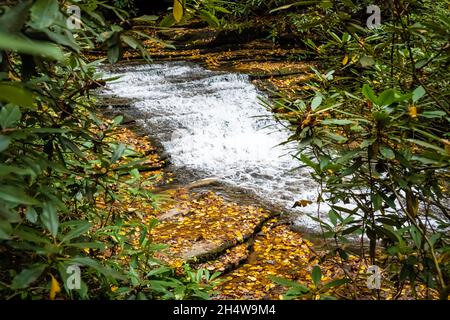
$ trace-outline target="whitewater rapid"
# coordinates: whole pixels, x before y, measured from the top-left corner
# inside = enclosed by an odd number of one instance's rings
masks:
[[[178,62],[163,63],[116,67],[109,76],[121,75],[120,79],[109,83],[106,90],[108,95],[131,99],[137,123],[147,129],[152,136],[160,141],[175,167],[196,171],[201,178],[217,177],[222,182],[240,188],[250,190],[266,201],[292,212],[294,202],[301,199],[313,201],[311,205],[295,210],[299,213],[295,222],[304,227],[313,227],[318,225],[303,213],[317,213],[317,186],[306,169],[298,167],[302,164],[291,156],[295,153],[295,143],[283,144],[291,133],[274,119],[272,114],[262,106],[261,99],[266,99],[265,95],[254,86],[246,75],[211,71],[193,64]]]

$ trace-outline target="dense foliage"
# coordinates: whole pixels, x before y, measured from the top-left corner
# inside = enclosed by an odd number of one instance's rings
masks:
[[[356,239],[361,245],[359,255],[384,269],[384,280],[394,284],[400,294],[404,286],[424,287],[446,299],[450,292],[450,220],[448,190],[450,155],[449,133],[450,1],[412,0],[371,1],[217,0],[174,0],[163,17],[148,15],[137,17],[139,1],[55,0],[2,1],[0,19],[0,298],[61,298],[156,299],[208,298],[216,276],[202,270],[194,273],[186,264],[182,273],[153,258],[164,247],[151,241],[150,233],[157,221],[143,223],[140,216],[119,211],[114,204],[134,198],[156,207],[159,198],[150,192],[139,171],[144,165],[140,153],[118,142],[113,135],[123,119],[100,120],[91,91],[105,83],[97,68],[105,60],[114,63],[121,59],[125,49],[138,50],[144,58],[150,58],[142,41],[161,42],[132,27],[136,23],[164,29],[198,17],[214,28],[236,27],[262,15],[267,16],[272,40],[280,43],[283,35],[306,48],[303,54],[292,58],[314,61],[310,79],[300,92],[280,97],[269,105],[277,117],[292,128],[291,141],[299,142],[295,155],[310,171],[320,186],[318,202],[330,207],[329,214],[312,216],[321,226],[331,256],[338,257],[344,272],[349,254],[348,243]],[[292,287],[287,298],[319,296],[328,289],[351,282],[351,278],[323,283],[320,268],[312,269],[313,289],[285,279],[274,279],[280,284]],[[367,6],[378,3],[382,13],[382,25],[374,29],[366,28]],[[81,291],[68,288],[69,271],[75,266],[82,267]],[[66,10],[73,3],[81,9],[81,28],[68,28],[67,19],[78,24]],[[92,61],[86,58],[87,51],[105,55],[106,59]]]
[[[324,236],[334,246],[330,253],[347,260],[346,245],[351,237],[360,236],[362,255],[369,254],[369,264],[376,264],[385,270],[385,280],[393,283],[400,289],[407,283],[415,285],[420,283],[439,291],[441,298],[446,299],[450,289],[449,239],[450,216],[448,210],[448,184],[450,159],[449,124],[449,98],[450,36],[449,1],[408,1],[397,0],[385,2],[382,8],[382,25],[372,30],[359,21],[358,11],[371,1],[307,1],[315,4],[305,8],[303,0],[281,8],[296,19],[295,29],[298,35],[309,35],[303,41],[309,52],[304,56],[319,62],[318,67],[313,69],[313,77],[296,97],[281,97],[273,107],[280,119],[289,121],[294,132],[290,140],[298,141],[299,149],[296,157],[312,170],[312,175],[321,185],[318,202],[331,206],[327,218],[319,215],[312,217],[321,224]]]
[[[8,299],[15,298],[112,298],[140,299],[153,298],[208,298],[205,284],[212,277],[206,272],[192,273],[187,265],[182,274],[154,259],[153,253],[165,247],[152,242],[149,234],[156,221],[145,223],[138,216],[115,209],[115,202],[134,197],[153,205],[157,199],[147,188],[138,171],[143,165],[139,153],[114,141],[114,130],[121,122],[121,116],[112,121],[99,119],[90,90],[103,85],[105,81],[96,69],[101,61],[87,62],[83,54],[87,50],[100,50],[106,52],[109,60],[115,63],[120,57],[124,46],[146,53],[133,31],[127,30],[128,17],[125,11],[98,1],[70,1],[62,3],[55,0],[31,0],[3,4],[0,19],[0,235],[0,297]],[[76,25],[71,12],[67,13],[66,6],[74,3],[81,8],[82,29],[68,28]],[[76,268],[82,268],[79,291],[67,286]],[[110,11],[116,15],[117,24],[109,24],[100,13]],[[141,21],[154,21],[154,17],[141,17]],[[124,157],[135,161],[121,161]],[[106,250],[116,252],[112,256]],[[67,19],[73,22],[70,26]]]

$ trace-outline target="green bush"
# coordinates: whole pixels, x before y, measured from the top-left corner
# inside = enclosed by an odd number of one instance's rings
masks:
[[[286,112],[279,113],[280,119],[289,121],[294,132],[290,139],[298,142],[299,150],[296,157],[312,170],[312,176],[320,184],[319,201],[330,205],[327,219],[319,215],[311,217],[321,224],[324,236],[338,246],[332,252],[345,260],[348,256],[345,249],[350,237],[361,237],[363,257],[367,253],[371,264],[380,264],[387,273],[387,277],[400,291],[407,282],[414,287],[419,283],[439,291],[442,299],[447,299],[450,290],[449,239],[450,215],[448,209],[448,184],[450,160],[449,121],[450,21],[448,15],[449,1],[393,1],[390,9],[391,15],[378,29],[370,30],[354,21],[351,14],[359,8],[350,1],[330,1],[326,3],[317,1],[318,5],[307,7],[306,25],[297,25],[310,36],[303,41],[309,49],[309,57],[319,62],[319,68],[312,68],[314,77],[296,99],[282,97],[274,104],[278,110],[282,105]],[[386,260],[380,260],[379,256],[388,256]],[[353,203],[351,208],[342,205]],[[292,7],[286,10],[297,11]]]
[[[139,159],[140,155],[123,145],[111,143],[114,130],[122,121],[120,116],[106,123],[97,117],[96,101],[89,91],[105,84],[96,67],[104,60],[89,62],[83,56],[84,50],[103,49],[111,62],[119,61],[124,45],[146,54],[142,44],[135,36],[144,36],[120,25],[127,21],[127,12],[97,1],[69,1],[81,7],[83,25],[80,30],[70,30],[66,24],[67,15],[63,6],[56,0],[21,1],[4,7],[0,19],[0,270],[0,297],[7,299],[19,298],[26,299],[60,298],[67,299],[109,298],[116,299],[177,298],[208,298],[209,284],[215,277],[201,271],[194,277],[188,269],[183,275],[153,258],[153,252],[163,250],[163,246],[151,242],[148,235],[155,222],[144,224],[140,218],[118,212],[111,215],[110,207],[123,196],[117,190],[130,190],[130,195],[154,205],[156,197],[147,191],[139,174],[140,162],[136,161],[118,165],[118,160],[123,157]],[[82,267],[80,290],[68,288],[69,268],[74,266]],[[100,9],[111,10],[118,16],[119,24],[111,25],[98,13]],[[115,254],[106,260],[104,250],[113,250]],[[132,244],[137,237],[139,246],[137,250]],[[133,178],[126,180],[119,178],[128,175]]]

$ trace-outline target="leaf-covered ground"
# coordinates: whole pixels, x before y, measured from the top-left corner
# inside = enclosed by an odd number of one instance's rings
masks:
[[[157,218],[159,222],[150,235],[154,242],[167,244],[169,248],[157,254],[158,258],[177,268],[182,272],[182,264],[187,261],[191,266],[221,272],[220,283],[216,289],[215,299],[282,299],[287,288],[276,284],[270,277],[290,279],[306,286],[313,292],[318,289],[313,285],[311,273],[314,266],[319,265],[322,273],[320,288],[326,283],[346,277],[351,281],[337,289],[325,290],[320,293],[343,299],[408,299],[412,297],[411,286],[399,287],[395,279],[384,279],[382,289],[378,291],[367,289],[367,275],[368,260],[351,255],[344,264],[340,256],[324,259],[325,253],[277,217],[281,212],[270,212],[257,207],[234,203],[213,192],[197,192],[193,185],[181,186],[172,184],[172,174],[164,169],[164,161],[160,159],[157,150],[147,137],[136,134],[132,129],[119,128],[113,140],[127,144],[144,158],[150,170],[141,172],[148,182],[146,188],[157,193],[158,206],[148,199],[137,200],[124,189],[122,199],[114,204],[115,210],[124,211],[147,222]],[[313,64],[297,61],[291,57],[302,53],[300,49],[279,47],[266,40],[256,40],[234,46],[232,51],[229,46],[214,48],[210,46],[216,40],[217,32],[209,29],[202,30],[181,28],[166,36],[179,42],[176,50],[165,48],[152,42],[147,42],[149,54],[156,60],[182,60],[200,63],[211,69],[247,73],[257,86],[263,89],[278,91],[287,95],[302,88],[306,80],[310,77]],[[436,292],[427,292],[421,287],[415,287],[420,297],[436,297]],[[124,56],[130,60],[138,56],[127,51]],[[320,298],[313,294],[306,298]],[[156,35],[155,30],[150,30],[151,35]],[[121,162],[131,161],[125,157]],[[159,192],[161,185],[165,191]],[[189,39],[184,46],[184,39]]]
[[[270,212],[256,206],[242,205],[228,201],[216,193],[206,191],[196,192],[194,187],[202,182],[185,186],[173,185],[171,173],[164,169],[164,162],[159,156],[157,150],[146,136],[138,135],[135,131],[120,126],[111,137],[111,142],[123,143],[136,152],[132,157],[124,155],[119,161],[118,166],[135,160],[136,154],[144,161],[141,174],[145,179],[145,188],[159,194],[155,199],[141,199],[134,196],[125,188],[119,188],[120,198],[111,205],[115,211],[127,214],[132,220],[137,218],[149,223],[156,218],[160,221],[149,236],[154,243],[167,244],[167,248],[155,256],[182,271],[182,263],[187,262],[193,267],[207,269],[211,272],[221,272],[220,281],[213,299],[282,299],[286,288],[275,283],[270,277],[278,277],[292,280],[314,289],[311,273],[314,266],[321,265],[323,283],[343,278],[346,274],[353,281],[337,290],[325,292],[339,298],[348,299],[356,298],[363,299],[376,298],[378,294],[385,299],[411,297],[411,287],[397,289],[394,282],[387,282],[379,293],[367,289],[367,262],[351,256],[342,269],[340,258],[336,258],[322,262],[323,253],[299,233],[292,230],[283,219],[278,217],[279,213]],[[104,254],[105,258],[118,253],[110,250]],[[124,233],[129,231],[124,223]],[[165,186],[164,191],[159,191],[161,186]],[[420,292],[422,288],[415,288]]]

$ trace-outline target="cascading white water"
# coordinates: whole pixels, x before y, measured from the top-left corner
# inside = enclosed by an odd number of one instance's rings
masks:
[[[247,75],[213,72],[191,64],[169,63],[119,67],[114,73],[122,75],[120,80],[108,84],[108,93],[135,101],[133,105],[138,111],[138,122],[145,127],[161,142],[170,155],[175,166],[197,171],[203,177],[218,177],[223,181],[239,187],[252,190],[264,199],[291,210],[295,200],[306,199],[316,202],[316,186],[306,169],[297,169],[301,164],[291,156],[295,145],[279,145],[287,140],[289,132],[273,119],[273,115],[261,105],[259,99],[265,96],[249,80]],[[304,215],[300,215],[297,222],[305,227],[314,227],[315,223]],[[316,213],[317,207],[313,204],[299,210],[299,212]]]

